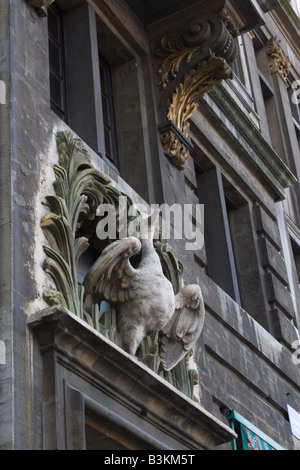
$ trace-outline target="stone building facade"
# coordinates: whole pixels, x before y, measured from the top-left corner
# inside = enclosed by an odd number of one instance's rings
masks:
[[[249,446],[299,450],[300,376],[299,352],[300,298],[300,206],[299,191],[300,99],[299,12],[295,1],[284,0],[93,0],[0,0],[0,256],[0,449],[196,450],[245,448]],[[197,230],[196,208],[204,205],[203,244],[186,250],[186,239],[157,240],[156,247],[165,270],[177,291],[180,283],[201,285],[206,310],[203,330],[192,352],[174,372],[162,372],[157,360],[157,342],[150,338],[138,358],[128,354],[117,344],[113,308],[103,303],[87,315],[83,301],[83,278],[102,249],[95,236],[99,216],[97,209],[105,202],[113,202],[120,217],[119,195],[123,195],[139,207],[162,205],[193,208],[193,229]],[[104,308],[107,323],[98,324]]]

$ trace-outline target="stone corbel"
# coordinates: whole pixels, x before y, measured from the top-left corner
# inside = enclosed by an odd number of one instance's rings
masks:
[[[182,170],[184,162],[188,158],[191,148],[189,141],[189,125],[188,120],[199,105],[199,100],[224,79],[231,79],[235,76],[229,66],[237,56],[237,47],[236,38],[239,32],[238,27],[227,9],[223,9],[217,13],[212,14],[209,18],[200,18],[185,26],[177,37],[173,32],[169,37],[164,36],[160,41],[159,45],[155,47],[155,54],[164,58],[159,69],[161,94],[161,109],[165,120],[159,129],[164,152],[178,168]]]
[[[281,48],[277,42],[275,38],[271,38],[266,44],[266,51],[268,55],[269,61],[270,70],[273,75],[278,75],[283,82],[287,89],[289,87],[288,76],[291,65],[290,61]]]
[[[35,9],[39,17],[40,16],[47,16],[46,9],[49,6],[55,1],[53,0],[26,0],[29,5]]]

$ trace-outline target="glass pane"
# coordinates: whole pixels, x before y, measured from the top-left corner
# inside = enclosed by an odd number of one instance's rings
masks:
[[[108,98],[104,95],[102,93],[102,101],[103,113],[103,117],[104,123],[110,124],[109,107],[109,102]]]
[[[62,89],[62,84],[61,80],[56,77],[51,71],[50,73],[50,88],[51,100],[59,107],[63,109]]]
[[[48,9],[48,20],[49,34],[51,34],[51,36],[59,42],[60,38],[60,33],[59,22],[60,20],[58,16],[54,13],[53,9]]]
[[[57,74],[57,75],[61,76],[61,52],[60,47],[58,47],[50,38],[49,40],[49,56],[50,66]]]
[[[50,98],[52,110],[58,114],[62,119],[66,119],[66,91],[65,86],[66,82],[65,78],[64,61],[63,21],[63,13],[55,3],[48,7],[48,26],[49,48],[50,85]]]
[[[113,160],[112,148],[111,141],[111,133],[109,128],[105,125],[104,127],[105,139],[105,148],[107,156],[110,160]]]
[[[103,64],[100,63],[100,73],[101,87],[102,93],[103,91],[106,95],[108,94],[108,90],[107,75],[106,71],[103,65]]]

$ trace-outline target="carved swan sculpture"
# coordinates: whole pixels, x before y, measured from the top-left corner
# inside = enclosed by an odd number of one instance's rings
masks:
[[[120,335],[123,349],[134,356],[144,337],[154,331],[160,331],[159,353],[164,370],[171,370],[192,349],[202,330],[204,322],[205,310],[201,290],[198,285],[184,286],[176,296],[170,281],[164,276],[160,260],[153,245],[153,238],[155,223],[160,210],[156,210],[149,218],[143,220],[140,225],[140,231],[141,241],[133,236],[115,242],[106,247],[98,259],[87,274],[84,281],[86,304],[97,303],[101,300],[105,300],[111,304],[116,305],[117,317],[117,329]],[[142,256],[138,268],[134,268],[130,262],[130,258],[141,251]]]

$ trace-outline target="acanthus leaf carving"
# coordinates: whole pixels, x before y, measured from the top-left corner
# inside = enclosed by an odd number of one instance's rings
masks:
[[[77,280],[77,267],[80,256],[89,246],[88,240],[84,237],[76,237],[76,233],[85,219],[91,219],[95,218],[97,208],[102,202],[106,191],[105,187],[110,181],[106,176],[94,169],[88,156],[88,152],[84,148],[80,140],[74,139],[70,132],[62,132],[57,135],[57,145],[59,157],[59,164],[54,166],[55,179],[54,186],[56,195],[50,195],[45,198],[44,205],[48,206],[51,212],[45,215],[42,220],[41,226],[50,246],[45,246],[44,250],[47,257],[44,262],[44,270],[52,277],[57,290],[50,290],[44,293],[44,297],[49,305],[61,304],[81,318],[83,317],[82,296]]]
[[[219,12],[219,15],[222,20],[233,37],[237,37],[239,34],[239,29],[236,23],[232,17],[228,9],[224,8]]]
[[[159,129],[161,141],[165,154],[179,170],[183,170],[185,161],[187,160],[190,155],[190,151],[192,147],[189,141],[185,137],[184,135],[180,135],[179,129],[176,128],[170,120],[167,124]]]
[[[158,71],[161,77],[160,86],[164,89],[169,81],[169,79],[175,78],[179,70],[181,63],[185,60],[188,64],[193,55],[199,48],[199,46],[188,48],[184,44],[180,43],[172,44],[165,36],[161,39],[160,48],[156,48],[156,54],[162,56],[166,56],[160,67]]]
[[[217,57],[213,57],[205,61],[202,61],[197,67],[186,74],[183,81],[176,89],[172,96],[170,105],[168,111],[167,118],[173,122],[187,138],[189,126],[188,120],[199,105],[199,99],[203,97],[206,93],[210,92],[214,86],[220,83],[224,79],[232,79],[234,75],[232,70],[224,58]]]
[[[236,44],[234,40],[237,36],[239,32],[238,27],[227,9],[223,8],[218,14],[213,14],[209,19],[201,18],[195,20],[183,27],[181,33],[171,37],[163,36],[159,45],[154,46],[155,56],[165,57],[158,71],[161,78],[160,87],[165,89],[170,80],[174,79],[178,74],[180,68],[183,63],[188,64],[191,60],[195,53],[212,50],[213,55],[225,58],[230,63],[234,60],[237,49]]]
[[[113,306],[106,303],[107,310],[103,310],[102,303],[93,303],[89,308],[84,304],[85,286],[78,283],[77,272],[79,259],[90,244],[103,256],[111,251],[115,245],[112,240],[95,244],[93,231],[98,223],[96,209],[103,203],[107,203],[116,208],[115,214],[117,220],[123,219],[123,213],[127,214],[128,227],[136,219],[140,220],[141,215],[130,198],[113,186],[105,175],[94,168],[84,147],[79,139],[74,138],[70,132],[62,132],[57,135],[57,145],[59,161],[54,167],[55,179],[54,186],[56,195],[48,195],[43,203],[51,210],[41,220],[41,227],[49,243],[44,249],[46,256],[43,267],[55,283],[56,289],[46,291],[43,296],[50,306],[61,304],[98,331],[121,346],[116,311]],[[152,255],[159,261],[160,271],[173,294],[175,311],[174,322],[169,321],[173,311],[172,308],[166,319],[158,323],[165,329],[160,331],[156,330],[146,336],[140,345],[138,356],[142,362],[191,398],[199,401],[198,388],[198,370],[192,358],[194,344],[202,331],[205,313],[200,286],[183,286],[182,276],[183,266],[163,236],[161,226],[157,240],[152,241]],[[189,328],[187,338],[181,336],[185,311],[187,315]],[[105,294],[113,293],[109,286]],[[197,329],[192,328],[191,317]],[[135,243],[139,246],[140,242],[136,238]],[[84,237],[85,232],[88,232],[88,238]],[[127,200],[124,206],[124,196]],[[117,244],[124,241],[118,240]]]
[[[238,48],[236,38],[239,33],[238,27],[228,10],[224,8],[217,13],[213,13],[208,17],[196,19],[183,27],[180,33],[174,32],[162,38],[158,47],[155,47],[155,56],[165,57],[159,69],[161,93],[161,110],[166,123],[173,122],[173,129],[160,131],[161,140],[165,154],[178,169],[182,170],[185,161],[189,156],[190,149],[186,142],[189,137],[189,125],[188,120],[199,105],[199,100],[215,86],[225,80],[235,78],[230,65],[236,57]],[[173,132],[175,127],[180,132]],[[159,128],[164,128],[163,123]]]
[[[281,48],[277,42],[275,38],[271,38],[266,44],[266,51],[268,55],[269,59],[269,64],[271,73],[279,76],[287,88],[289,88],[288,76],[291,65],[290,61]]]

